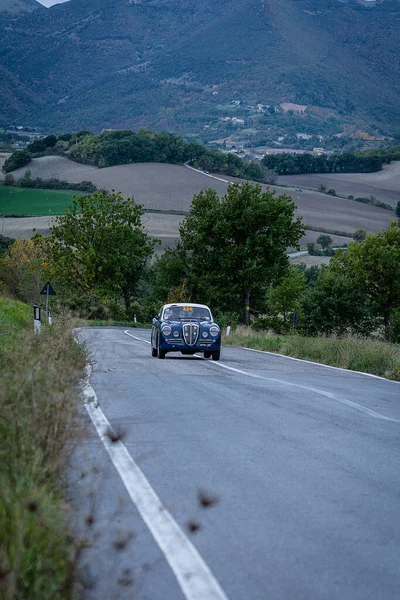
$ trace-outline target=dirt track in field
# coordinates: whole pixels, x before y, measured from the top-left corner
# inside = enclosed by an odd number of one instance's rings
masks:
[[[374,173],[324,174],[315,174],[283,176],[279,178],[279,183],[290,186],[317,189],[321,183],[328,188],[333,188],[338,194],[346,196],[352,195],[356,197],[365,197],[374,196],[379,200],[395,206],[400,199],[400,161],[397,161],[385,166],[382,171]]]
[[[134,195],[135,200],[149,209],[166,210],[181,210],[188,211],[194,194],[205,188],[214,188],[220,196],[226,192],[228,185],[228,177],[218,176],[226,182],[216,179],[182,166],[152,163],[143,163],[117,166],[101,169],[91,166],[79,164],[62,157],[51,156],[31,160],[28,166],[14,172],[14,177],[21,177],[28,167],[34,177],[38,176],[43,178],[56,177],[73,182],[91,180],[97,187],[121,191],[125,197]],[[394,214],[382,209],[348,200],[330,196],[313,191],[298,192],[296,188],[286,188],[270,186],[279,194],[286,193],[291,196],[298,208],[297,214],[303,218],[304,223],[310,226],[351,233],[358,229],[375,232],[387,227]],[[159,215],[156,228],[164,223],[170,240],[177,237],[177,220],[164,219],[165,215]],[[152,227],[148,231],[154,235]]]

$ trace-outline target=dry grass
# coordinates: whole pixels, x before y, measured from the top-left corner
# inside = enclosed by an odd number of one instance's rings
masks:
[[[0,305],[7,317],[7,331],[14,334],[4,339],[0,351],[1,384],[0,389],[0,487],[0,597],[5,600],[49,600],[70,598],[72,594],[74,557],[75,548],[69,532],[67,515],[61,482],[74,441],[81,433],[78,417],[79,396],[77,384],[83,373],[86,360],[85,351],[73,341],[71,321],[68,317],[60,317],[57,324],[34,336],[30,308],[26,307],[29,312],[17,323],[13,316],[24,312],[21,303],[4,303],[0,298]]]
[[[376,339],[351,337],[328,337],[324,336],[312,337],[307,337],[299,335],[277,335],[270,331],[266,332],[257,332],[247,327],[239,326],[229,337],[224,339],[224,345],[247,347],[265,351],[278,353],[297,358],[303,359],[352,370],[365,372],[400,381],[400,346],[396,344],[390,344]]]

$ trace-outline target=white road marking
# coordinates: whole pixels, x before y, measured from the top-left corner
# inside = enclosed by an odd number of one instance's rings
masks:
[[[88,378],[82,385],[84,395],[86,399],[85,406],[97,432],[122,480],[130,497],[163,553],[176,577],[184,596],[188,600],[229,600],[199,553],[164,506],[145,476],[135,462],[125,446],[121,441],[112,442],[106,433],[113,428],[98,405],[96,393],[89,382],[90,371],[88,368]]]
[[[316,362],[304,359],[301,359],[277,353],[273,352],[265,351],[241,346],[237,347],[248,351],[255,352],[280,357],[294,361],[302,362],[310,364],[329,369],[332,369],[346,372],[350,374],[357,374],[385,381],[390,383],[399,384],[399,382],[392,380],[373,374],[339,367]]]
[[[376,412],[364,406],[349,400],[345,398],[341,398],[330,392],[309,386],[293,383],[278,379],[269,377],[265,377],[242,370],[231,367],[219,362],[214,362],[213,365],[245,375],[254,378],[277,383],[285,386],[289,386],[309,391],[321,395],[352,408],[377,419],[391,422],[400,423],[400,421],[386,416]]]
[[[341,398],[334,394],[311,386],[307,386],[270,377],[266,377],[252,373],[226,365],[220,362],[211,362],[207,360],[208,363],[214,366],[228,370],[253,378],[280,384],[284,386],[289,386],[308,391],[321,395],[368,415],[369,416],[377,419],[391,422],[400,423],[400,420],[388,417],[359,404],[345,398]],[[126,330],[124,333],[142,342],[151,343],[141,338],[132,335]],[[328,366],[318,363],[310,363],[323,367]],[[203,359],[203,357],[199,355],[194,355],[198,358]],[[282,355],[277,355],[285,358],[293,358]],[[264,352],[268,354],[275,355],[275,353]],[[240,348],[242,349],[251,350],[247,348]],[[348,372],[346,369],[340,369]],[[294,359],[298,361],[302,359]]]
[[[146,343],[151,344],[151,341],[146,340],[142,338],[140,338],[131,334],[128,330],[125,330],[124,333],[129,336],[139,341],[145,342]]]

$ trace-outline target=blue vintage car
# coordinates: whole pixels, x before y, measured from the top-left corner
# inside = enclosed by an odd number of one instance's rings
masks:
[[[219,327],[213,320],[210,309],[205,305],[189,303],[174,303],[164,305],[157,316],[152,321],[151,348],[152,356],[164,359],[168,352],[180,352],[185,355],[193,355],[197,353],[204,353],[204,357],[218,361],[220,357],[221,343],[221,332]]]

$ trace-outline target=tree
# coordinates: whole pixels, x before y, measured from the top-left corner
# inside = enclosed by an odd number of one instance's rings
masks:
[[[322,267],[315,285],[308,287],[302,302],[302,306],[304,321],[304,328],[306,332],[312,334],[323,333],[327,334],[362,333],[368,333],[372,327],[371,315],[362,289],[354,285],[354,281],[344,272],[338,273],[330,267]]]
[[[400,231],[397,222],[393,219],[389,229],[375,234],[369,234],[363,243],[350,243],[347,252],[339,251],[332,260],[332,266],[338,273],[345,273],[353,280],[353,285],[362,291],[371,304],[375,314],[383,319],[385,330],[385,336],[389,341],[392,336],[392,325],[391,320],[392,312],[400,306]]]
[[[15,180],[13,175],[11,173],[7,173],[5,176],[4,181],[4,185],[7,186],[11,187],[12,186],[15,184]]]
[[[358,242],[362,242],[365,241],[367,234],[366,230],[358,229],[360,230],[356,230],[353,234],[353,237],[354,241]]]
[[[242,312],[245,323],[249,321],[249,308],[262,308],[266,291],[270,285],[285,274],[288,269],[287,247],[298,247],[299,240],[304,233],[301,219],[295,217],[295,205],[288,195],[276,196],[274,191],[268,190],[263,192],[260,185],[255,185],[247,183],[230,185],[226,195],[220,199],[215,190],[204,190],[194,197],[189,216],[181,223],[180,230],[181,241],[180,249],[185,255],[188,271],[189,284],[196,299],[210,302],[222,312],[235,311],[238,315]]]
[[[31,239],[27,240],[19,239],[13,242],[6,250],[3,257],[0,261],[0,278],[4,283],[8,291],[16,298],[24,302],[31,303],[39,303],[40,299],[40,291],[43,285],[43,274],[44,270],[43,255],[43,250],[39,244],[35,244]]]
[[[31,155],[25,149],[20,151],[16,151],[7,158],[4,164],[3,169],[4,173],[8,173],[17,169],[24,166],[29,163],[31,159]]]
[[[291,268],[281,281],[271,289],[268,299],[269,307],[276,316],[282,315],[285,325],[288,321],[293,310],[299,310],[300,306],[299,299],[305,287],[305,278],[303,273],[297,269]]]
[[[141,221],[142,207],[134,203],[133,199],[124,199],[120,193],[111,193],[97,192],[92,195],[76,196],[71,206],[67,208],[64,215],[57,218],[50,237],[44,239],[44,245],[50,263],[63,286],[79,292],[89,297],[95,296],[104,299],[123,297],[127,312],[131,305],[132,297],[136,291],[141,274],[148,258],[152,253],[156,240],[150,239],[144,230]]]
[[[4,255],[7,249],[15,242],[15,238],[10,238],[0,234],[0,258]]]
[[[333,241],[331,237],[329,235],[323,234],[317,238],[317,244],[319,244],[322,248],[324,250],[328,249],[331,245]]]

